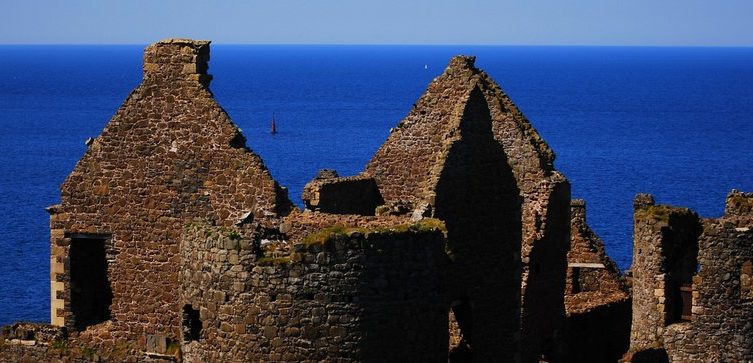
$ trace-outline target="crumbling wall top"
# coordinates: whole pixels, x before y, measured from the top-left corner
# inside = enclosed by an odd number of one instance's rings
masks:
[[[210,41],[183,39],[167,39],[150,45],[145,49],[143,70],[144,74],[144,81],[187,80],[198,81],[207,87],[212,78],[207,72],[210,55]]]
[[[363,175],[348,177],[339,177],[335,170],[322,169],[314,179],[305,185],[302,195],[303,200],[307,209],[330,213],[345,214],[374,215],[376,208],[384,203],[374,179]]]
[[[447,68],[451,70],[458,69],[468,69],[473,71],[478,72],[478,70],[475,66],[476,57],[474,56],[459,55],[451,58]]]
[[[603,242],[586,223],[586,204],[584,200],[576,199],[571,201],[571,244],[568,253],[568,269],[566,278],[565,301],[567,315],[581,314],[601,307],[620,302],[625,302],[629,297],[629,291],[615,263],[606,253]]]
[[[753,218],[753,193],[745,193],[733,189],[728,195],[726,199],[725,212],[725,216],[730,217],[744,217]]]
[[[585,225],[586,223],[586,202],[582,199],[572,199],[571,202],[571,219]]]
[[[652,195],[650,194],[646,194],[640,193],[635,196],[633,204],[634,208],[635,209],[644,208],[646,207],[655,205],[655,201]]]

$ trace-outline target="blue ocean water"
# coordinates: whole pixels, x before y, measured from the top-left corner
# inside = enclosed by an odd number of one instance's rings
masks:
[[[243,130],[252,149],[260,154],[276,179],[290,190],[292,200],[299,201],[302,187],[321,168],[336,168],[342,176],[359,172],[398,121],[403,118],[431,80],[443,70],[452,54],[477,55],[477,66],[487,71],[509,94],[557,154],[556,167],[570,179],[574,197],[587,199],[589,223],[606,243],[608,252],[624,270],[631,260],[632,198],[638,192],[653,193],[659,202],[691,207],[704,216],[714,217],[722,214],[725,194],[732,188],[753,191],[753,48],[526,47],[392,46],[243,46],[213,45],[209,72],[215,76],[211,88],[220,103]],[[85,151],[84,139],[96,136],[141,77],[142,46],[0,46],[0,226],[3,261],[0,265],[0,325],[17,320],[47,320],[49,315],[49,242],[48,217],[43,208],[58,202],[59,186]],[[270,118],[275,113],[279,134],[269,135]]]

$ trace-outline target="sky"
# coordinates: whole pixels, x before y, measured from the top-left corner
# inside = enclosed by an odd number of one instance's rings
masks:
[[[753,46],[753,0],[530,0],[526,1],[490,0],[229,0],[0,0],[0,44],[144,44],[171,37],[182,37],[211,40],[216,44],[419,44],[576,45],[680,46]]]

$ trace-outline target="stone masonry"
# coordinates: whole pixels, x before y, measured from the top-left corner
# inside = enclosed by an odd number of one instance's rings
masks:
[[[586,223],[586,205],[584,200],[572,200],[571,205],[571,245],[568,254],[568,266],[565,290],[565,303],[567,315],[566,334],[569,360],[573,362],[614,362],[628,350],[630,333],[631,315],[630,311],[631,307],[630,292],[616,264],[606,255],[603,242]]]
[[[259,255],[253,247],[258,241],[246,240],[246,235],[200,224],[187,227],[182,246],[183,299],[189,310],[198,310],[202,330],[195,338],[187,339],[183,346],[184,359],[189,362],[226,361],[269,361],[310,362],[343,360],[352,361],[447,361],[447,311],[442,297],[444,285],[443,272],[446,260],[442,230],[423,224],[406,224],[405,232],[368,226],[369,222],[362,220],[359,227],[340,227],[322,231],[301,240],[291,240],[292,250],[281,254],[273,247]],[[289,223],[313,223],[312,219],[290,218]]]
[[[143,80],[120,107],[61,186],[61,203],[48,208],[51,218],[51,325],[21,323],[0,331],[0,361],[92,361],[135,362],[350,361],[553,362],[616,361],[629,348],[624,361],[743,361],[753,357],[753,195],[734,191],[728,195],[724,217],[704,220],[688,209],[656,205],[650,195],[636,197],[632,294],[597,235],[586,224],[585,201],[570,201],[570,184],[553,166],[554,154],[491,77],[474,66],[474,57],[455,56],[390,135],[359,176],[340,177],[333,171],[323,171],[304,188],[304,211],[295,207],[212,95],[208,71],[209,42],[170,38],[145,48]]]
[[[286,213],[292,208],[285,191],[272,178],[259,157],[246,148],[243,135],[213,98],[208,88],[211,78],[208,74],[209,42],[174,39],[150,45],[144,53],[144,80],[128,97],[61,187],[61,204],[50,207],[52,248],[52,323],[80,333],[80,338],[96,341],[123,339],[136,340],[145,335],[177,337],[181,320],[179,303],[173,294],[179,287],[179,244],[182,227],[186,220],[203,218],[219,225],[228,225],[248,212],[261,219]],[[77,315],[78,307],[104,299],[110,303],[97,309],[110,310],[92,317],[85,305]],[[80,276],[70,276],[77,268],[94,262],[106,266],[100,271],[80,271]],[[77,292],[88,287],[101,290],[110,289],[109,296],[86,296]],[[86,276],[96,275],[103,281],[86,282]],[[105,252],[96,257],[96,247]]]
[[[307,209],[328,213],[343,214],[374,215],[378,206],[385,204],[373,178],[359,176],[340,178],[334,170],[322,170],[315,178],[304,187],[302,198]]]
[[[553,167],[554,155],[527,120],[489,76],[474,66],[475,57],[453,57],[444,73],[432,82],[405,119],[399,123],[366,167],[365,175],[375,178],[385,202],[403,206],[414,215],[430,215],[445,221],[448,231],[449,247],[453,263],[450,267],[450,299],[462,338],[463,349],[472,351],[474,360],[483,361],[493,359],[532,361],[544,357],[556,357],[564,318],[564,280],[569,239],[569,184]]]
[[[445,274],[447,259],[443,223],[392,216],[365,217],[355,214],[300,213],[287,198],[287,192],[274,181],[260,159],[245,146],[245,138],[213,98],[208,88],[209,42],[173,39],[147,46],[144,57],[144,78],[89,148],[61,188],[61,204],[50,207],[52,243],[52,324],[64,327],[71,337],[28,354],[74,359],[98,357],[106,360],[209,361],[288,360],[365,360],[374,356],[438,360],[447,360],[448,328]],[[333,190],[322,186],[317,196],[322,200],[348,199],[370,189],[370,200],[351,200],[349,205],[318,204],[324,212],[373,214],[382,200],[373,180],[343,177]],[[74,357],[64,357],[57,346],[76,347]],[[3,350],[18,357],[16,348]],[[333,182],[322,177],[321,186]]]
[[[626,357],[635,359],[646,351],[658,351],[669,361],[701,361],[712,362],[745,361],[753,359],[753,300],[749,297],[751,267],[753,259],[753,233],[751,229],[753,217],[753,195],[734,191],[727,196],[725,215],[717,219],[700,219],[691,210],[654,204],[650,196],[640,195],[636,198],[634,259],[633,266],[633,322],[630,351]]]

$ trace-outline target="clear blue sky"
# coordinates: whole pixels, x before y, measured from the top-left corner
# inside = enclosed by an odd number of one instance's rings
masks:
[[[212,40],[216,43],[355,44],[499,44],[522,45],[642,45],[753,46],[753,0],[530,0],[526,1],[484,0],[233,0],[181,0],[3,0],[0,15],[0,43],[81,44],[149,43],[166,37],[186,37]]]

